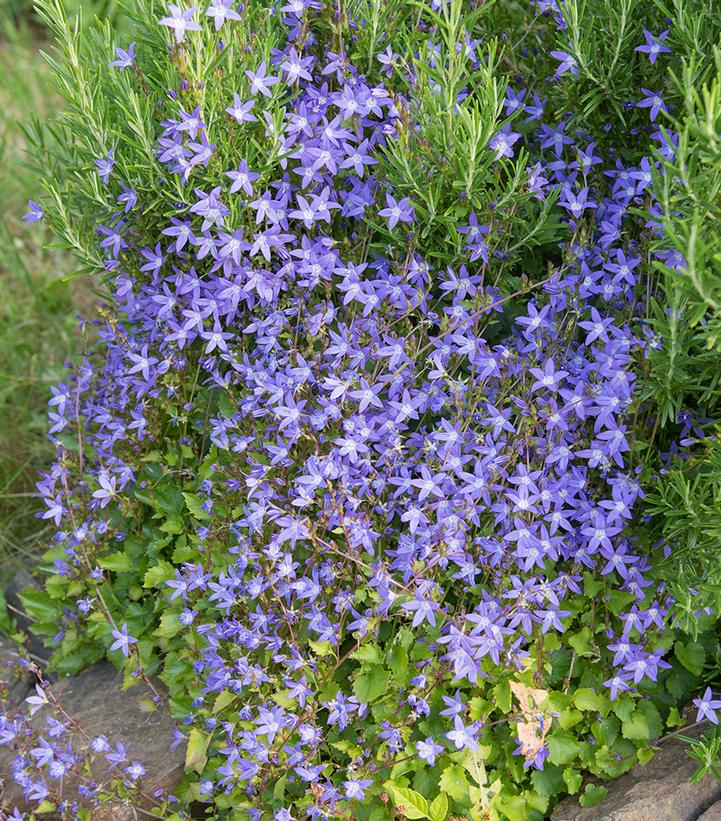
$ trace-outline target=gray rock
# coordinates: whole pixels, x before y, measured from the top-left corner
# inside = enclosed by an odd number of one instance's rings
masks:
[[[698,821],[721,821],[721,800],[711,807],[704,813],[699,817]]]
[[[183,746],[170,750],[174,722],[163,703],[153,713],[140,710],[139,701],[149,696],[147,687],[141,683],[129,690],[122,690],[122,678],[109,662],[94,666],[75,676],[64,678],[51,686],[51,690],[65,712],[83,731],[72,730],[71,735],[74,752],[86,751],[94,737],[105,734],[113,745],[118,741],[128,745],[128,759],[138,759],[147,771],[140,783],[145,794],[150,795],[160,788],[170,792],[178,785],[183,774],[185,752]],[[93,811],[93,821],[132,821],[148,816],[129,805],[111,801]],[[11,778],[6,778],[5,792],[1,793],[0,808],[10,809],[16,804],[22,808],[22,794]],[[0,748],[0,779],[9,773],[10,758],[5,748]],[[66,778],[63,788],[63,798],[73,798],[77,784]],[[38,727],[43,727],[46,708],[42,708],[34,719]],[[162,683],[153,681],[157,690],[165,694]],[[103,765],[99,766],[97,774],[101,774]]]
[[[697,783],[690,783],[690,778],[698,766],[686,753],[686,745],[673,736],[661,743],[658,751],[652,760],[644,765],[638,765],[616,780],[603,782],[608,788],[608,795],[598,804],[589,808],[582,808],[574,797],[566,798],[554,811],[551,817],[552,821],[694,821],[721,798],[721,783],[710,774]],[[700,725],[683,732],[686,736],[699,737],[707,727]]]

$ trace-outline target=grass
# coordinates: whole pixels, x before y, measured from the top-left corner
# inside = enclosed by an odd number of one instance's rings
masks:
[[[63,377],[65,361],[81,348],[76,314],[88,300],[81,283],[64,282],[62,277],[72,269],[66,253],[45,247],[50,238],[42,223],[27,226],[22,220],[28,198],[38,198],[40,182],[26,160],[26,146],[20,124],[34,114],[42,119],[52,115],[60,103],[52,90],[49,71],[37,51],[37,31],[5,27],[0,33],[0,197],[0,578],[9,576],[18,566],[27,566],[45,548],[51,530],[35,515],[40,506],[33,494],[39,471],[49,464],[54,453],[46,437],[46,413],[51,383]]]

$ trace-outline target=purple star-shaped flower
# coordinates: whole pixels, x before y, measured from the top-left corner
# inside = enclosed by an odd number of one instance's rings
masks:
[[[401,604],[402,608],[414,613],[412,627],[418,627],[423,621],[427,621],[431,626],[435,626],[436,621],[435,617],[435,613],[439,608],[438,602],[427,600],[417,595],[415,599]]]
[[[239,13],[232,8],[232,0],[213,0],[206,12],[207,16],[213,18],[216,31],[220,30],[226,20],[232,20],[239,21],[242,19]]]
[[[21,217],[28,224],[40,221],[44,218],[44,210],[40,205],[32,200],[28,200],[28,205],[29,211]]]
[[[369,779],[352,779],[352,778],[343,782],[343,785],[345,796],[348,800],[354,800],[363,801],[365,797],[365,791],[373,782]]]
[[[550,55],[560,62],[554,76],[557,78],[568,72],[572,74],[578,74],[578,63],[575,57],[565,52],[557,50],[553,50]]]
[[[643,32],[646,43],[638,46],[635,49],[636,52],[648,53],[651,64],[654,64],[658,56],[663,53],[671,53],[671,49],[663,43],[669,33],[669,29],[656,36],[646,29]]]
[[[468,726],[464,725],[463,720],[460,716],[454,716],[454,729],[445,734],[448,739],[453,742],[457,750],[465,749],[479,750],[479,746],[476,738],[478,729],[475,723]]]
[[[257,122],[257,118],[248,112],[254,107],[256,100],[252,99],[243,103],[239,95],[235,93],[233,104],[225,109],[226,113],[233,117],[238,123],[247,122]]]
[[[444,752],[444,747],[434,741],[433,737],[429,736],[423,741],[416,742],[416,748],[418,757],[432,767],[435,763],[436,757]]]
[[[110,646],[109,651],[120,650],[125,658],[129,657],[130,645],[136,643],[137,639],[129,635],[127,629],[127,624],[123,623],[120,630],[112,629],[111,634],[115,640]]]
[[[391,194],[387,193],[386,196],[387,207],[379,212],[379,216],[384,217],[388,219],[388,226],[391,230],[397,225],[399,221],[406,223],[411,223],[415,217],[415,212],[408,199],[404,198],[397,202]]]
[[[713,724],[718,725],[719,721],[716,711],[721,709],[721,700],[714,699],[711,688],[707,687],[702,698],[691,701],[698,710],[697,717],[697,722],[707,719]]]
[[[188,9],[183,9],[172,3],[167,5],[171,16],[162,17],[159,24],[165,26],[173,30],[176,43],[180,44],[183,40],[187,31],[201,31],[201,26],[193,20],[198,8],[196,5]]]
[[[117,46],[115,50],[117,55],[116,59],[109,63],[109,67],[118,67],[121,71],[131,67],[136,57],[134,49],[136,44],[137,43],[133,42],[129,45],[127,51]]]
[[[115,164],[114,153],[114,149],[110,149],[106,158],[99,158],[94,161],[98,170],[98,174],[104,183],[107,184],[109,180],[109,177],[113,170]]]
[[[266,62],[263,60],[255,73],[246,69],[245,74],[251,82],[251,94],[256,95],[259,93],[269,98],[272,96],[271,87],[281,81],[278,77],[266,74]]]
[[[659,111],[667,112],[667,108],[660,94],[651,91],[645,88],[641,89],[647,97],[643,98],[636,104],[638,108],[650,108],[650,118],[653,123],[655,121]]]
[[[502,157],[511,158],[515,155],[512,147],[517,141],[522,136],[518,133],[510,131],[510,126],[506,125],[490,139],[488,146],[495,151],[495,159],[499,161]]]

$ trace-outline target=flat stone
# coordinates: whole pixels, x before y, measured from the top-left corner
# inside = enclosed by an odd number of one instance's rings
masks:
[[[119,741],[128,746],[128,762],[137,759],[147,770],[140,783],[144,792],[149,796],[161,788],[171,793],[183,776],[185,751],[182,745],[174,749],[170,747],[174,723],[164,704],[160,704],[154,712],[140,710],[139,701],[151,695],[146,686],[140,683],[128,690],[122,690],[122,677],[109,662],[92,666],[78,675],[61,679],[51,686],[51,691],[67,714],[84,731],[71,730],[70,735],[74,752],[86,751],[94,737],[105,735],[113,746]],[[132,806],[111,801],[93,810],[92,821],[132,821],[142,816]],[[11,778],[6,777],[5,790],[0,807],[11,810],[15,804],[22,809],[24,804],[20,790]],[[0,748],[0,781],[3,774],[9,774],[11,758],[5,748]],[[76,786],[71,779],[64,779],[62,798],[76,798]],[[43,727],[48,708],[43,708],[36,715],[34,722],[39,728]],[[160,682],[152,681],[155,688],[164,696],[166,691]]]
[[[699,817],[698,821],[721,821],[721,800],[711,807]]]
[[[609,789],[606,796],[598,805],[582,809],[575,798],[569,797],[560,803],[551,816],[552,821],[697,821],[702,814],[721,799],[721,783],[710,773],[697,783],[690,783],[690,778],[697,768],[696,762],[687,755],[688,746],[673,736],[662,742],[653,759],[644,765],[638,765],[616,780],[600,782]],[[699,737],[708,727],[702,724],[684,731],[684,736]],[[721,821],[721,815],[711,817],[711,821]]]

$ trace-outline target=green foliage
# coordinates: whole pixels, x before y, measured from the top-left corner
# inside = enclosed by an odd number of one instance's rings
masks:
[[[679,733],[678,737],[688,743],[690,755],[699,764],[692,777],[692,782],[697,783],[709,774],[711,774],[721,781],[721,731],[718,727],[714,727],[701,738],[693,738]]]
[[[686,37],[696,44],[674,78],[679,105],[671,123],[679,136],[674,158],[660,158],[662,170],[653,177],[662,212],[650,216],[663,230],[664,242],[670,242],[677,257],[657,266],[658,294],[649,300],[650,318],[655,337],[649,353],[647,374],[641,390],[652,411],[647,423],[653,430],[647,446],[651,450],[673,448],[667,470],[648,476],[648,501],[652,522],[649,542],[668,547],[669,556],[658,556],[659,570],[667,580],[677,600],[679,623],[694,636],[704,626],[698,615],[704,610],[718,614],[721,603],[721,573],[718,560],[721,513],[721,443],[716,422],[721,410],[721,371],[718,366],[721,332],[721,198],[721,51],[708,45],[719,40],[719,12],[709,17],[711,35],[684,14]],[[678,455],[674,442],[681,435],[685,451]]]

